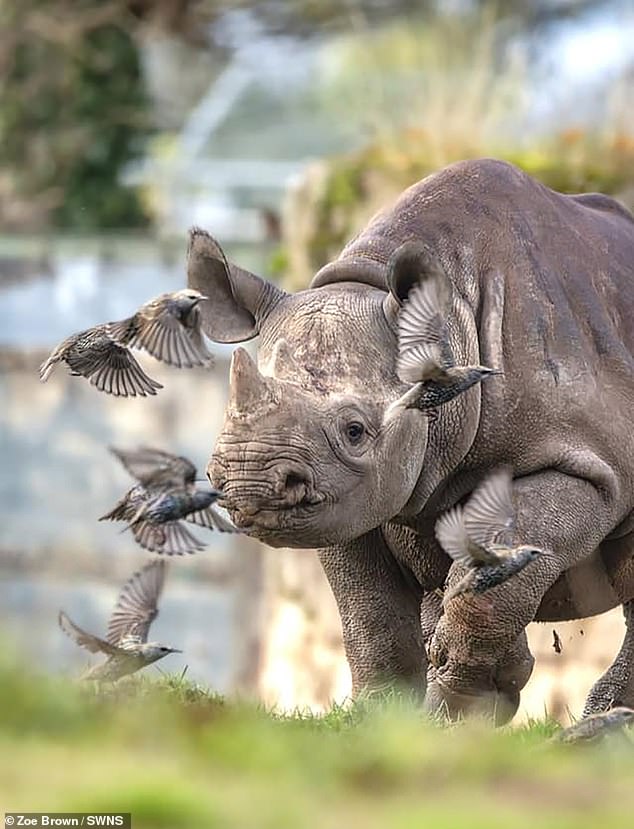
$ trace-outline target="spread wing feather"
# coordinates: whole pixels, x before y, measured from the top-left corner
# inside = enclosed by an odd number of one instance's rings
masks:
[[[73,622],[70,619],[63,611],[59,611],[58,618],[59,625],[63,632],[77,644],[92,653],[102,652],[111,655],[117,654],[120,650],[112,643],[102,639],[85,631]]]
[[[126,521],[131,521],[135,516],[140,508],[147,500],[148,494],[142,485],[136,485],[129,490],[120,500],[111,511],[100,517],[99,520]]]
[[[133,327],[128,320],[110,325],[109,332],[115,339],[126,337],[128,346],[145,350],[158,360],[179,368],[189,368],[199,366],[207,366],[213,358],[207,349],[199,332],[200,316],[198,309],[193,308],[188,315],[188,326],[183,325],[172,313],[168,301],[161,297],[148,304],[132,318],[137,323]]]
[[[146,446],[143,446],[136,450],[122,450],[115,447],[110,447],[110,451],[118,458],[126,470],[142,484],[149,487],[184,487],[188,484],[193,484],[196,477],[196,468],[193,463],[183,456],[178,456],[165,451]]]
[[[441,310],[436,279],[427,279],[414,287],[411,291],[408,300],[399,316],[399,357],[397,368],[399,378],[405,382],[417,382],[431,378],[454,364],[453,354],[450,347],[447,325]]]
[[[189,532],[181,521],[168,522],[158,525],[154,525],[146,521],[138,521],[131,528],[137,542],[142,547],[158,554],[175,555],[193,554],[203,549],[205,545]]]
[[[147,564],[139,571],[135,572],[123,587],[111,617],[107,633],[107,641],[113,644],[119,644],[126,638],[133,638],[140,642],[147,642],[149,628],[158,614],[158,602],[165,582],[166,564],[163,559],[156,559]]]
[[[469,552],[469,540],[464,526],[462,507],[457,506],[444,513],[437,521],[435,527],[435,534],[438,541],[446,552],[457,562],[466,566],[473,566],[472,557]]]
[[[475,490],[464,509],[463,521],[466,531],[470,539],[476,544],[482,547],[489,547],[507,533],[512,531],[514,524],[514,511],[512,499],[512,470],[507,467],[501,467],[488,476]]]
[[[223,516],[215,507],[211,506],[205,509],[195,512],[188,515],[186,520],[197,525],[221,532],[234,533],[240,532],[227,517]]]
[[[430,379],[438,372],[441,363],[440,348],[433,343],[417,344],[404,352],[400,352],[397,361],[397,375],[402,382],[415,383]]]
[[[66,360],[72,372],[90,378],[90,383],[101,391],[117,396],[127,397],[155,395],[162,386],[147,375],[131,353],[125,348],[107,339],[103,344],[81,352],[72,352],[67,355]]]

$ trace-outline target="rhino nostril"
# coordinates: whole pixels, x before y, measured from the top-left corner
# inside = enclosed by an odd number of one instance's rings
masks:
[[[286,476],[284,483],[284,487],[286,491],[298,490],[307,486],[307,480],[303,477],[294,472],[289,472]]]

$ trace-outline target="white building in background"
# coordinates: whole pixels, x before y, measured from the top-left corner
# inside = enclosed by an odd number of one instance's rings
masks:
[[[325,42],[266,35],[248,13],[239,12],[228,14],[212,35],[232,52],[228,61],[214,73],[214,77],[175,133],[160,135],[144,160],[130,165],[123,176],[126,183],[143,188],[156,217],[159,234],[180,235],[193,223],[214,229],[214,233],[228,241],[254,243],[275,238],[277,218],[285,190],[311,159],[349,149],[353,143],[349,129],[338,128],[325,110],[319,91],[319,66]],[[164,115],[170,98],[178,95],[177,75],[187,87],[189,68],[183,48],[167,40],[148,42],[144,61],[150,89]],[[166,74],[170,83],[159,81]]]

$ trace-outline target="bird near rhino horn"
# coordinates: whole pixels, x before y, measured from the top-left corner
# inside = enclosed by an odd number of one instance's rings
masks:
[[[162,294],[145,303],[130,317],[119,322],[108,323],[108,332],[114,341],[123,346],[141,349],[160,361],[178,368],[207,367],[213,363],[213,356],[205,346],[201,330],[202,321],[198,305],[207,299],[201,292],[192,288],[187,288],[178,291]]]
[[[195,465],[189,459],[156,448],[145,446],[135,450],[123,450],[111,447],[113,453],[138,483],[125,493],[115,506],[98,520],[125,521],[136,541],[141,547],[157,554],[174,555],[194,554],[206,546],[189,531],[183,521],[211,530],[229,533],[238,532],[237,528],[215,508],[215,503],[224,494],[218,489],[197,489],[195,485],[197,472]]]
[[[207,298],[196,289],[188,288],[175,292],[162,294],[142,305],[134,315],[121,321],[104,323],[69,336],[58,345],[40,367],[40,379],[46,383],[56,363],[66,362],[72,376],[84,376],[99,390],[115,396],[124,397],[155,395],[163,386],[147,375],[131,353],[131,347],[144,350],[160,361],[179,368],[209,367],[214,359],[205,346],[201,332],[201,318],[198,305]]]
[[[163,386],[146,374],[132,354],[126,347],[115,342],[108,331],[108,324],[93,327],[69,336],[53,349],[47,360],[42,363],[39,370],[41,382],[46,382],[56,365],[61,362],[66,362],[72,376],[83,376],[100,391],[119,397],[129,397],[155,395]]]

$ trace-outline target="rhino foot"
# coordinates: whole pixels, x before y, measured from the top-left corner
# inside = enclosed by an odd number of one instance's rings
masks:
[[[604,712],[615,707],[634,707],[634,600],[623,603],[623,609],[626,625],[625,636],[620,650],[612,664],[598,681],[594,685],[590,691],[583,710],[583,717]]]

